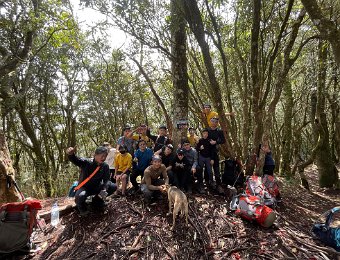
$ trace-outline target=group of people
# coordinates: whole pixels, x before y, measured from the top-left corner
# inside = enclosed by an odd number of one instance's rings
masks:
[[[81,174],[79,180],[79,184],[76,188],[75,200],[81,215],[87,215],[88,211],[86,201],[87,197],[94,195],[92,202],[93,206],[103,208],[105,197],[114,193],[123,195],[127,194],[127,185],[130,180],[132,187],[128,193],[142,192],[147,203],[158,198],[165,189],[165,184],[173,185],[190,194],[196,184],[198,193],[205,193],[204,184],[218,193],[224,193],[221,184],[221,176],[219,167],[219,151],[218,146],[226,142],[223,131],[218,128],[219,121],[218,114],[211,110],[211,105],[205,105],[203,110],[209,126],[201,131],[201,139],[195,133],[195,129],[189,128],[188,138],[185,139],[175,148],[167,134],[167,126],[159,126],[157,135],[152,135],[147,125],[141,125],[134,130],[127,126],[123,130],[122,136],[118,139],[116,148],[111,147],[110,143],[105,142],[95,150],[94,158],[90,160],[76,156],[76,147],[69,147],[66,151],[70,161],[81,168]],[[137,180],[140,175],[140,184]]]

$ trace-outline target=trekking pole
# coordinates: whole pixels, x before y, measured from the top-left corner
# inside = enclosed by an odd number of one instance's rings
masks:
[[[19,193],[23,201],[24,199],[25,201],[25,198],[23,194],[19,188],[16,182],[17,181],[12,180],[13,183],[15,187]]]

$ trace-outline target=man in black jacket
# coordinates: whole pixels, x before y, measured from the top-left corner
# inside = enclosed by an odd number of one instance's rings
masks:
[[[108,153],[108,149],[100,145],[95,151],[94,158],[91,160],[83,158],[76,156],[76,147],[71,147],[67,148],[66,152],[70,161],[77,166],[81,168],[81,173],[79,179],[79,183],[75,190],[76,190],[75,199],[76,204],[81,216],[85,216],[89,213],[87,209],[86,200],[89,196],[95,195],[92,200],[92,205],[98,208],[103,208],[105,205],[104,200],[106,196],[112,194],[116,189],[116,185],[110,182],[110,172],[108,164],[104,162]],[[85,180],[92,175],[92,177],[86,181]]]
[[[217,188],[217,192],[221,194],[223,193],[223,189],[221,186],[221,177],[219,163],[219,154],[218,145],[223,144],[226,142],[224,135],[222,130],[218,129],[218,125],[219,119],[215,117],[214,117],[210,119],[211,127],[208,128],[208,139],[210,139],[210,143],[212,146],[212,155],[211,160],[215,161],[214,162],[213,167]],[[215,185],[213,185],[213,188],[215,188]]]
[[[163,148],[163,146],[171,143],[171,141],[167,136],[167,130],[166,126],[160,126],[158,132],[158,136],[154,135],[152,135],[149,128],[147,128],[147,130],[146,134],[154,143],[154,147],[153,151],[156,152],[161,149]]]

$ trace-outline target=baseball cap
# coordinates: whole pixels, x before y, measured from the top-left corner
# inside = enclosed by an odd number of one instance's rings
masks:
[[[176,153],[179,154],[183,154],[184,156],[185,151],[184,150],[180,148],[181,149],[177,149]]]
[[[172,144],[168,144],[164,147],[170,148],[169,149],[173,150],[174,148]]]
[[[131,130],[131,127],[129,126],[125,126],[123,129],[123,131],[130,130]]]
[[[162,161],[161,156],[157,155],[155,155],[152,157],[152,161]]]
[[[211,105],[207,103],[202,106],[205,108],[211,108]]]

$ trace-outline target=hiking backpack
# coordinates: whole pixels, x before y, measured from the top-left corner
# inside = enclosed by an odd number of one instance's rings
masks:
[[[247,177],[246,184],[246,194],[253,196],[257,196],[261,198],[263,200],[264,204],[271,207],[275,207],[276,205],[276,199],[269,192],[266,187],[263,183],[261,177],[254,175]]]
[[[230,209],[235,210],[235,214],[245,219],[250,221],[254,221],[264,227],[269,227],[273,224],[276,219],[276,213],[269,207],[265,205],[260,197],[245,194],[241,194],[233,197],[233,199],[230,204]]]
[[[0,253],[10,253],[26,247],[30,245],[30,239],[33,229],[37,224],[37,214],[41,207],[40,201],[36,200],[29,200],[22,202],[8,203],[0,205]]]
[[[334,227],[330,227],[333,217],[335,213],[340,214],[340,207],[335,207],[325,213],[326,217],[326,219],[325,223],[319,223],[314,225],[312,229],[312,231],[314,234],[320,241],[329,246],[332,247],[338,251],[340,251],[340,226]]]
[[[279,195],[279,188],[275,177],[267,174],[265,174],[262,178],[262,180],[263,184],[271,196],[275,198]]]

